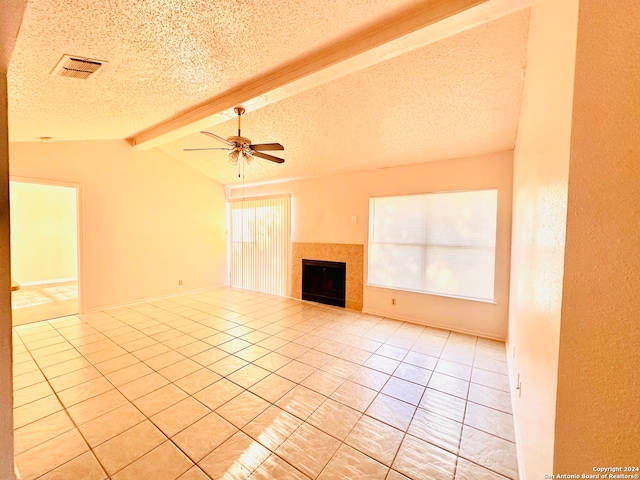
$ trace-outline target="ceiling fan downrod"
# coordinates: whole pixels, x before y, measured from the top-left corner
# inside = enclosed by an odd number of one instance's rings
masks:
[[[253,157],[257,157],[277,163],[283,163],[284,159],[265,153],[263,151],[280,151],[285,149],[280,143],[251,144],[250,139],[241,136],[241,117],[246,111],[244,107],[238,106],[233,109],[238,116],[238,135],[225,138],[213,133],[205,131],[201,131],[201,133],[218,140],[226,145],[225,149],[221,147],[205,148],[194,148],[184,149],[185,151],[204,150],[230,150],[229,157],[230,164],[237,164],[239,159],[244,158],[247,164],[253,160]]]
[[[238,116],[238,137],[241,137],[241,117],[245,112],[245,108],[241,107],[234,107],[234,111]]]

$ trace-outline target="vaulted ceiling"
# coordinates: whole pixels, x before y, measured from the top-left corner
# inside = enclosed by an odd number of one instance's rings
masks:
[[[128,139],[138,148],[159,149],[225,185],[238,182],[238,168],[228,164],[223,151],[185,152],[184,147],[221,147],[218,142],[197,132],[204,129],[225,137],[236,133],[236,121],[230,109],[235,103],[247,106],[241,132],[255,142],[279,142],[285,146],[283,165],[257,159],[244,170],[247,182],[323,175],[343,171],[385,167],[512,149],[515,143],[525,64],[529,14],[526,0],[448,0],[448,6],[459,4],[441,20],[444,1],[384,0],[299,0],[295,1],[233,0],[166,0],[89,2],[85,0],[29,0],[8,73],[10,141],[36,141],[40,136],[63,140]],[[82,80],[52,76],[51,71],[64,53],[108,62],[97,78]]]

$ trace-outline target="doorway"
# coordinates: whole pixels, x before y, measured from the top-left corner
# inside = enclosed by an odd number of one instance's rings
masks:
[[[258,197],[247,199],[233,199],[229,201],[230,215],[230,274],[231,286],[276,295],[285,296],[289,290],[288,281],[290,273],[289,263],[291,195],[276,195],[265,197]]]
[[[79,186],[28,180],[10,180],[11,269],[12,283],[12,317],[14,326],[77,314],[79,310],[78,279]]]

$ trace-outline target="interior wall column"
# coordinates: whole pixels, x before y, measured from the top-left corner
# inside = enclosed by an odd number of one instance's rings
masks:
[[[594,467],[638,467],[640,438],[640,365],[638,361],[638,346],[640,342],[640,252],[638,248],[638,235],[640,224],[640,137],[638,128],[640,116],[640,5],[637,0],[620,0],[614,5],[604,0],[580,0],[575,70],[566,233],[566,246],[560,338],[553,473],[594,474]],[[633,476],[639,472],[625,472]]]
[[[10,259],[9,202],[9,156],[7,75],[9,64],[28,0],[2,0],[2,15],[0,15],[0,479],[14,479],[13,403],[12,354],[11,286]]]
[[[13,409],[12,344],[10,254],[9,207],[9,172],[8,147],[7,82],[5,73],[0,73],[0,478],[5,479],[13,478]]]

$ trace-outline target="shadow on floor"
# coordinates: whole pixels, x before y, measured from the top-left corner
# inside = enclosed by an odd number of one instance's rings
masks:
[[[12,292],[12,325],[16,326],[76,314],[78,313],[78,289],[77,282],[70,282],[23,286],[18,290]]]

